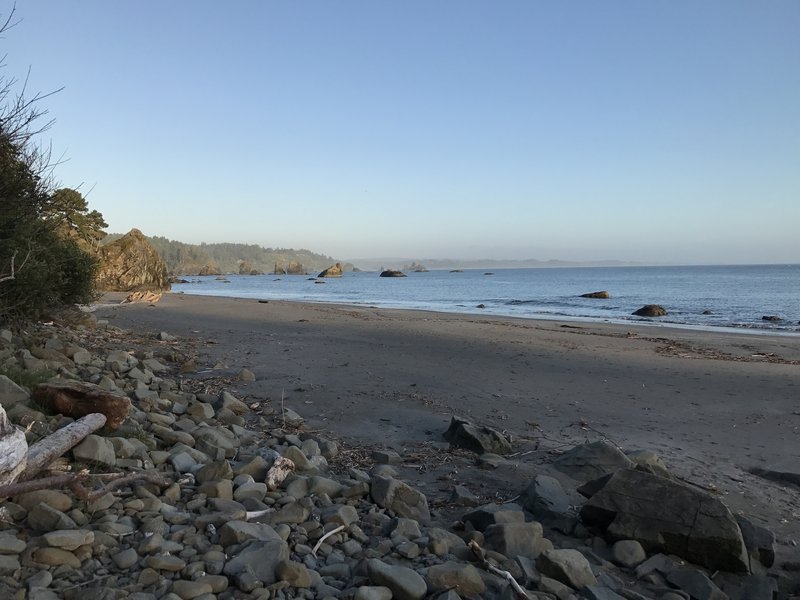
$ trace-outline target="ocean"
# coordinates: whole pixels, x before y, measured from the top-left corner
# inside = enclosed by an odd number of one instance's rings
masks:
[[[626,322],[648,322],[710,329],[731,328],[756,332],[800,333],[800,265],[749,265],[745,266],[682,266],[502,269],[489,272],[482,270],[409,272],[405,278],[380,278],[376,272],[345,273],[343,277],[315,280],[308,276],[238,275],[191,277],[189,283],[173,284],[173,292],[202,295],[360,305],[457,313],[501,315],[526,318]],[[651,319],[633,316],[632,312],[647,304],[659,304],[667,310],[668,316]],[[582,294],[602,290],[609,291],[610,299],[581,298]],[[766,321],[765,316],[782,319]]]

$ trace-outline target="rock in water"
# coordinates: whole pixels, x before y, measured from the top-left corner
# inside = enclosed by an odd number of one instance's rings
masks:
[[[609,299],[610,295],[608,291],[595,291],[597,292],[585,293],[580,296],[584,298],[599,299]]]
[[[648,552],[671,553],[708,568],[743,573],[749,572],[749,564],[740,528],[728,508],[717,499],[702,491],[674,481],[632,469],[621,469],[609,477],[601,489],[593,494],[581,510],[581,518],[586,525],[603,529],[611,540],[638,540]]]
[[[341,263],[338,262],[319,273],[318,277],[322,278],[326,278],[341,277],[343,273],[343,269]]]
[[[406,276],[403,272],[396,270],[385,270],[380,273],[380,277],[406,277]]]
[[[510,442],[499,432],[488,427],[475,425],[461,417],[452,416],[449,428],[443,435],[452,445],[462,447],[480,454],[490,453],[502,455],[510,454],[512,450]]]
[[[95,284],[97,289],[103,291],[166,291],[171,288],[166,265],[139,229],[132,229],[129,233],[117,240],[101,248],[99,254],[99,266]]]
[[[655,317],[664,316],[668,314],[666,310],[662,306],[654,304],[646,305],[632,313],[634,316]]]

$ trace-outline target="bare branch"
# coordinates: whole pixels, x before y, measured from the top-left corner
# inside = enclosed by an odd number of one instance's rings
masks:
[[[11,280],[14,280],[16,276],[16,273],[22,270],[30,257],[32,252],[32,250],[29,243],[29,247],[25,257],[19,267],[15,268],[15,261],[18,254],[18,250],[15,250],[10,260],[10,274],[0,276],[0,283]]]

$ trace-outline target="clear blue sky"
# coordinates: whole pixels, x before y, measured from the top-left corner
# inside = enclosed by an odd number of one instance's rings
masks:
[[[377,256],[605,259],[700,263],[800,262],[800,1],[613,1],[261,2],[138,2],[21,0],[16,10],[21,22],[0,41],[0,54],[7,54],[4,76],[21,76],[31,66],[30,91],[66,88],[43,104],[57,121],[44,140],[69,159],[55,173],[64,186],[80,187],[116,233],[133,228],[187,242],[241,241],[269,246],[302,247],[344,258]]]

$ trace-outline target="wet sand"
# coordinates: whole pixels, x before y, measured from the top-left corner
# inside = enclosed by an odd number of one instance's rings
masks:
[[[661,327],[543,321],[330,305],[166,294],[158,304],[99,304],[96,315],[120,327],[193,339],[201,352],[198,368],[229,376],[246,367],[255,373],[258,381],[241,386],[240,395],[284,403],[301,414],[311,428],[327,430],[337,437],[402,451],[440,438],[453,413],[509,432],[520,449],[559,446],[606,437],[624,449],[654,449],[675,472],[725,494],[732,508],[753,513],[788,536],[800,536],[800,504],[795,490],[762,481],[747,470],[785,460],[800,461],[800,337],[700,331]],[[496,473],[492,484],[500,484],[503,477]],[[510,491],[520,481],[506,482]]]

